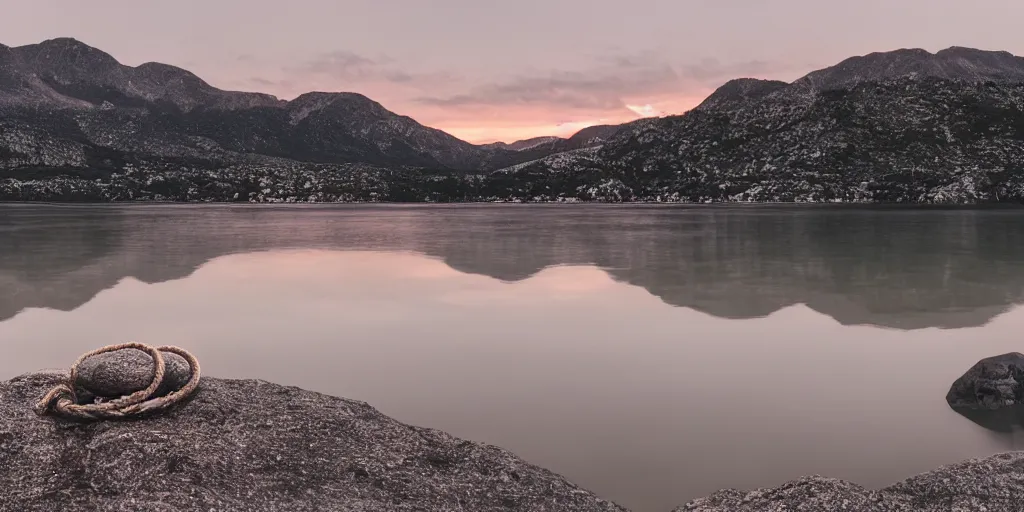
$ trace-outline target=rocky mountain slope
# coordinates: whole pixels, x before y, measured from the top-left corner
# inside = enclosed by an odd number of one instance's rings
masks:
[[[1024,70],[1023,59],[1006,54],[954,48],[934,55],[921,51],[899,51],[853,59],[790,83],[739,79],[726,84],[695,110],[682,115],[634,123],[596,151],[548,158],[515,167],[507,180],[524,189],[543,191],[550,189],[588,199],[686,201],[835,201],[952,202],[1019,201],[1024,198]]]
[[[787,82],[746,78],[740,78],[731,80],[716,90],[698,106],[696,110],[725,110],[740,107],[745,103],[759,100],[788,86]]]
[[[761,201],[962,203],[1024,201],[1024,59],[1010,54],[954,47],[934,54],[921,50],[900,50],[851,58],[790,83],[741,78],[725,84],[698,107],[684,115],[639,120],[625,125],[591,127],[569,138],[540,138],[509,144],[473,145],[394,113],[364,96],[350,93],[308,93],[286,103],[265,95],[219,91],[186,71],[159,64],[124,67],[107,54],[68,38],[0,51],[0,200],[418,201],[654,201],[677,202]]]
[[[64,105],[68,107],[85,109],[105,101],[122,106],[139,106],[151,102],[167,103],[185,112],[203,108],[222,110],[280,106],[285,103],[267,94],[222,91],[211,86],[193,74],[180,68],[152,62],[135,67],[121,65],[110,55],[70,38],[59,38],[36,44],[13,48],[0,45],[0,104],[45,106]]]
[[[496,142],[484,145],[483,147],[501,149],[506,149],[514,151],[522,151],[532,149],[541,145],[553,143],[564,139],[553,136],[542,136],[516,141],[512,143]]]
[[[1024,58],[1015,56],[1007,52],[984,51],[960,47],[951,47],[933,54],[921,49],[904,49],[888,52],[880,52],[849,58],[834,66],[813,72],[798,80],[793,84],[799,87],[817,91],[851,87],[863,82],[888,80],[896,77],[929,78],[970,82],[992,81],[1014,83],[1024,82]]]
[[[302,162],[341,164],[357,162],[395,166],[413,166],[465,170],[501,166],[531,158],[519,155],[515,148],[476,146],[392,112],[364,96],[352,93],[309,93],[287,102],[264,94],[224,91],[213,87],[186,70],[152,62],[135,67],[123,66],[110,55],[73,39],[62,38],[22,47],[0,48],[0,169],[44,167],[119,169],[127,162],[182,160],[217,168],[225,161],[270,161],[277,157]]]

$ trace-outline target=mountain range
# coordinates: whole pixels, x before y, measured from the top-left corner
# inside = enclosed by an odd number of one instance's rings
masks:
[[[789,83],[745,78],[728,81],[696,108],[682,115],[642,119],[622,125],[589,127],[568,138],[542,137],[518,142],[475,145],[401,115],[358,93],[310,92],[287,102],[266,94],[218,90],[187,70],[159,63],[125,66],[104,52],[73,39],[63,38],[20,47],[0,46],[0,199],[70,201],[160,200],[213,201],[657,201],[684,202],[759,201],[969,203],[1024,200],[1024,59],[1011,54],[955,47],[934,53],[910,48],[855,57]]]

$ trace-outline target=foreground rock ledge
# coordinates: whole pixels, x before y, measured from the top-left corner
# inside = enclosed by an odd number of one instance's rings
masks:
[[[144,420],[75,424],[35,416],[31,405],[63,377],[59,372],[42,372],[22,376],[0,384],[0,511],[254,511],[476,511],[624,511],[621,507],[599,498],[551,472],[532,465],[499,448],[464,441],[435,430],[408,426],[384,415],[367,404],[255,380],[238,381],[204,378],[199,392],[189,402],[165,414]]]
[[[820,477],[806,477],[774,488],[751,491],[724,490],[679,508],[674,512],[761,512],[772,511],[831,512],[836,511],[867,512],[1024,512],[1024,452],[997,455],[986,459],[972,460],[944,467],[909,479],[881,490],[869,490],[854,484],[840,480]]]
[[[439,431],[403,425],[363,403],[254,380],[237,381],[204,378],[199,392],[189,402],[163,415],[145,420],[76,424],[36,417],[30,408],[48,388],[64,377],[60,372],[39,372],[0,383],[0,511],[244,511],[248,512],[519,511],[625,511],[552,473],[532,465],[499,448],[460,440]],[[954,464],[880,490],[869,490],[846,481],[810,476],[774,488],[751,491],[724,490],[677,508],[677,512],[847,511],[854,512],[1024,511],[1024,455],[1022,451]]]

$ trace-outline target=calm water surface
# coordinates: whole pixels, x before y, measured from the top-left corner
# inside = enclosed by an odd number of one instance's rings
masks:
[[[380,207],[13,206],[0,206],[0,380],[43,367],[65,367],[87,349],[128,340],[186,346],[202,360],[206,375],[234,378],[260,378],[368,402],[397,419],[503,447],[638,512],[661,512],[716,489],[772,486],[805,474],[824,474],[878,487],[949,462],[1024,447],[1018,436],[986,429],[948,410],[943,398],[951,383],[978,359],[1024,348],[1024,215],[1024,211],[800,208],[794,207],[693,208],[538,206]]]

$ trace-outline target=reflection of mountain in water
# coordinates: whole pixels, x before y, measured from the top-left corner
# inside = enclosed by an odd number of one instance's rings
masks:
[[[205,262],[225,254],[284,248],[415,251],[442,259],[454,269],[512,281],[524,279],[550,265],[589,264],[603,268],[616,280],[643,287],[666,302],[729,318],[760,317],[801,302],[846,324],[873,324],[900,328],[980,326],[1024,297],[1024,263],[1017,257],[1024,244],[1024,223],[1018,211],[990,211],[838,208],[674,208],[561,206],[424,208],[414,207],[259,208],[255,207],[16,207],[0,209],[0,287],[14,292],[0,296],[0,320],[31,306],[71,310],[127,276],[154,283],[187,276]]]

